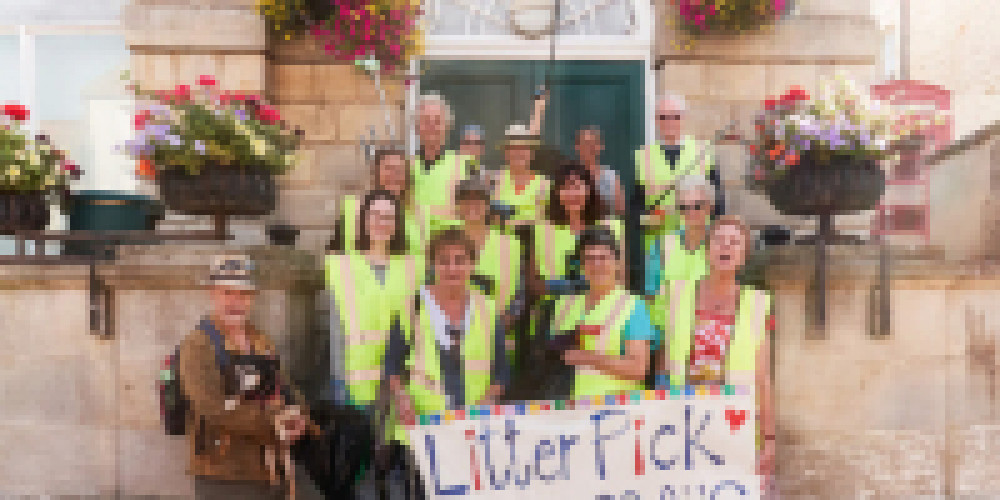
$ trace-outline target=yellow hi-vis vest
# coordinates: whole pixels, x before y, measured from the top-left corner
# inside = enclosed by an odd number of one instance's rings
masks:
[[[660,197],[664,190],[683,173],[708,176],[711,170],[713,162],[712,154],[707,145],[689,136],[683,136],[681,143],[680,153],[673,168],[667,162],[661,145],[648,145],[635,152],[636,170],[636,179],[645,189],[647,206],[651,205]],[[669,214],[663,226],[650,232],[660,234],[665,231],[672,231],[679,227],[680,217],[676,214]],[[660,207],[673,207],[675,200],[675,192],[666,195],[656,204]]]
[[[771,304],[771,297],[766,291],[744,286],[740,291],[739,307],[736,317],[736,322],[725,357],[725,383],[729,385],[741,385],[747,387],[752,394],[756,394],[756,365],[757,353],[766,334],[766,324]],[[687,384],[687,378],[693,332],[695,325],[695,311],[696,281],[688,280],[676,280],[670,286],[669,309],[667,313],[668,323],[665,331],[668,336],[668,376],[670,386],[683,386]],[[758,450],[761,444],[758,434],[757,439]]]
[[[441,224],[455,221],[453,208],[454,193],[456,187],[460,181],[468,176],[468,158],[453,151],[444,151],[430,169],[425,171],[423,162],[419,156],[414,157],[412,163],[414,203],[426,211],[425,218],[428,230],[435,231]]]
[[[653,300],[651,318],[653,324],[661,328],[665,327],[667,304],[668,288],[671,282],[678,280],[697,281],[706,275],[708,271],[706,255],[706,241],[692,252],[688,252],[684,245],[681,232],[672,232],[664,235],[661,239],[660,268],[660,285],[658,293]]]
[[[495,229],[490,229],[484,246],[478,257],[476,273],[490,277],[495,284],[491,296],[499,310],[505,311],[510,305],[520,276],[521,258],[521,248],[519,242],[513,237]]]
[[[548,280],[561,278],[567,273],[566,264],[566,258],[575,251],[577,243],[577,235],[568,227],[545,222],[533,226],[534,236],[535,258],[541,278]],[[611,229],[620,244],[622,236],[622,221],[617,218],[608,218],[599,222],[599,224]]]
[[[382,366],[392,319],[396,314],[405,326],[412,304],[409,299],[419,286],[418,278],[423,275],[419,260],[411,256],[392,257],[387,268],[384,286],[372,275],[369,264],[363,255],[355,253],[341,255],[330,255],[326,257],[326,270],[328,285],[339,310],[345,336],[345,368],[348,391],[355,402],[366,405],[378,399],[382,378]]]
[[[491,383],[491,374],[493,359],[495,308],[494,302],[483,294],[472,288],[470,291],[472,314],[460,347],[463,364],[465,401],[455,402],[460,406],[475,404],[483,398]],[[448,406],[444,390],[436,337],[426,307],[422,306],[412,320],[412,350],[407,362],[409,377],[408,391],[414,402],[414,409],[417,414],[444,413]]]
[[[341,216],[343,223],[343,231],[344,253],[356,251],[359,226],[360,209],[361,201],[357,196],[351,195],[345,195],[342,202]]]
[[[560,332],[574,329],[579,325],[598,325],[602,328],[598,336],[589,335],[584,337],[582,346],[584,350],[617,356],[621,355],[622,343],[622,329],[639,299],[623,288],[618,287],[604,298],[590,311],[586,311],[585,296],[581,295],[562,297],[556,303],[554,324]],[[618,392],[636,390],[642,388],[640,382],[621,379],[611,375],[605,374],[591,368],[577,367],[573,394],[574,398],[605,395]]]
[[[525,188],[519,192],[515,189],[513,180],[509,170],[505,169],[496,175],[497,176],[493,191],[493,200],[502,203],[512,206],[515,214],[510,219],[517,221],[538,222],[543,215],[542,208],[548,197],[549,180],[541,175],[534,175]]]

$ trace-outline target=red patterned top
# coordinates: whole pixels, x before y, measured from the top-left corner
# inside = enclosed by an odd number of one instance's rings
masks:
[[[716,314],[703,310],[696,310],[695,321],[695,328],[689,360],[689,375],[688,380],[693,384],[725,384],[725,359],[735,322],[735,315]],[[769,315],[766,321],[766,328],[773,332],[774,324],[773,316]]]

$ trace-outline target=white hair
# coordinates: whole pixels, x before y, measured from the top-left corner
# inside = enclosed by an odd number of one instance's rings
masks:
[[[673,109],[675,109],[680,112],[686,112],[688,109],[686,99],[682,95],[678,94],[667,94],[660,97],[657,102],[658,106],[664,103],[670,103]]]
[[[432,93],[424,94],[419,99],[417,109],[419,117],[425,105],[435,105],[440,106],[447,130],[451,130],[454,121],[454,117],[450,105],[444,97],[435,92]]]
[[[713,191],[711,185],[705,177],[701,175],[689,174],[680,178],[677,183],[677,192],[680,193],[682,192],[687,193],[698,191],[702,191],[711,203]]]

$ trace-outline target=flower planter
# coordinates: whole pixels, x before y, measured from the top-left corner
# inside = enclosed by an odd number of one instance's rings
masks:
[[[157,179],[162,199],[167,208],[191,215],[260,216],[268,214],[276,207],[276,188],[273,174],[264,167],[245,167],[209,166],[196,175],[191,175],[180,169],[163,169]]]
[[[49,209],[44,192],[35,191],[21,192],[0,191],[0,234],[10,235],[17,231],[43,230],[49,222]]]
[[[872,161],[859,161],[847,156],[835,156],[827,163],[819,164],[806,156],[798,166],[790,167],[786,174],[764,184],[764,191],[776,209],[787,215],[806,216],[832,215],[867,210],[873,208],[879,201],[885,189],[885,176],[879,165]]]

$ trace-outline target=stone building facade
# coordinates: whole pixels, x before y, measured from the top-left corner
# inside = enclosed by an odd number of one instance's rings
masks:
[[[996,497],[1000,492],[996,404],[996,316],[992,311],[1000,275],[984,258],[996,255],[993,174],[998,169],[995,130],[935,158],[932,239],[941,251],[896,252],[892,272],[891,331],[884,337],[871,335],[877,262],[870,249],[834,250],[831,260],[827,335],[818,339],[809,325],[811,249],[789,248],[771,255],[766,278],[777,298],[776,389],[779,424],[779,474],[787,498],[838,498]],[[195,280],[219,246],[170,245],[128,250],[120,260],[97,270],[115,298],[111,308],[115,337],[89,336],[86,268],[18,265],[0,269],[0,353],[0,393],[5,395],[0,410],[0,495],[190,495],[192,486],[184,471],[186,442],[162,435],[154,389],[158,366],[204,310],[204,295]],[[271,40],[252,0],[134,0],[121,11],[132,52],[132,75],[148,87],[167,88],[213,73],[224,88],[264,94],[277,103],[283,115],[307,132],[300,165],[281,180],[280,208],[269,219],[294,223],[302,232],[296,249],[263,248],[263,221],[238,221],[236,242],[272,271],[267,279],[259,319],[276,337],[300,380],[309,379],[316,339],[323,335],[320,260],[341,195],[363,189],[367,174],[358,138],[375,125],[376,141],[387,141],[382,128],[387,116],[398,132],[409,128],[415,90],[399,80],[384,81],[385,100],[372,80],[348,65],[331,62],[312,44]],[[637,58],[647,65],[644,102],[651,105],[653,93],[670,91],[687,95],[691,109],[690,132],[704,138],[736,118],[745,126],[760,100],[794,83],[814,92],[819,78],[840,70],[868,85],[884,80],[884,38],[867,0],[797,0],[793,12],[771,30],[730,39],[704,39],[689,48],[675,48],[678,35],[666,27],[662,1],[650,13],[653,45]],[[736,144],[721,144],[718,151],[731,210],[755,224],[785,223],[807,229],[811,222],[777,215],[765,198],[742,189],[743,150]],[[840,218],[841,227],[866,232],[870,213]],[[208,223],[171,214],[162,226],[194,227]],[[451,53],[475,60],[475,42]],[[429,59],[450,53],[439,44]],[[588,58],[580,48],[564,57]],[[930,42],[914,38],[914,52]],[[945,86],[956,77],[938,73]],[[647,109],[643,121],[650,127],[652,113]]]

